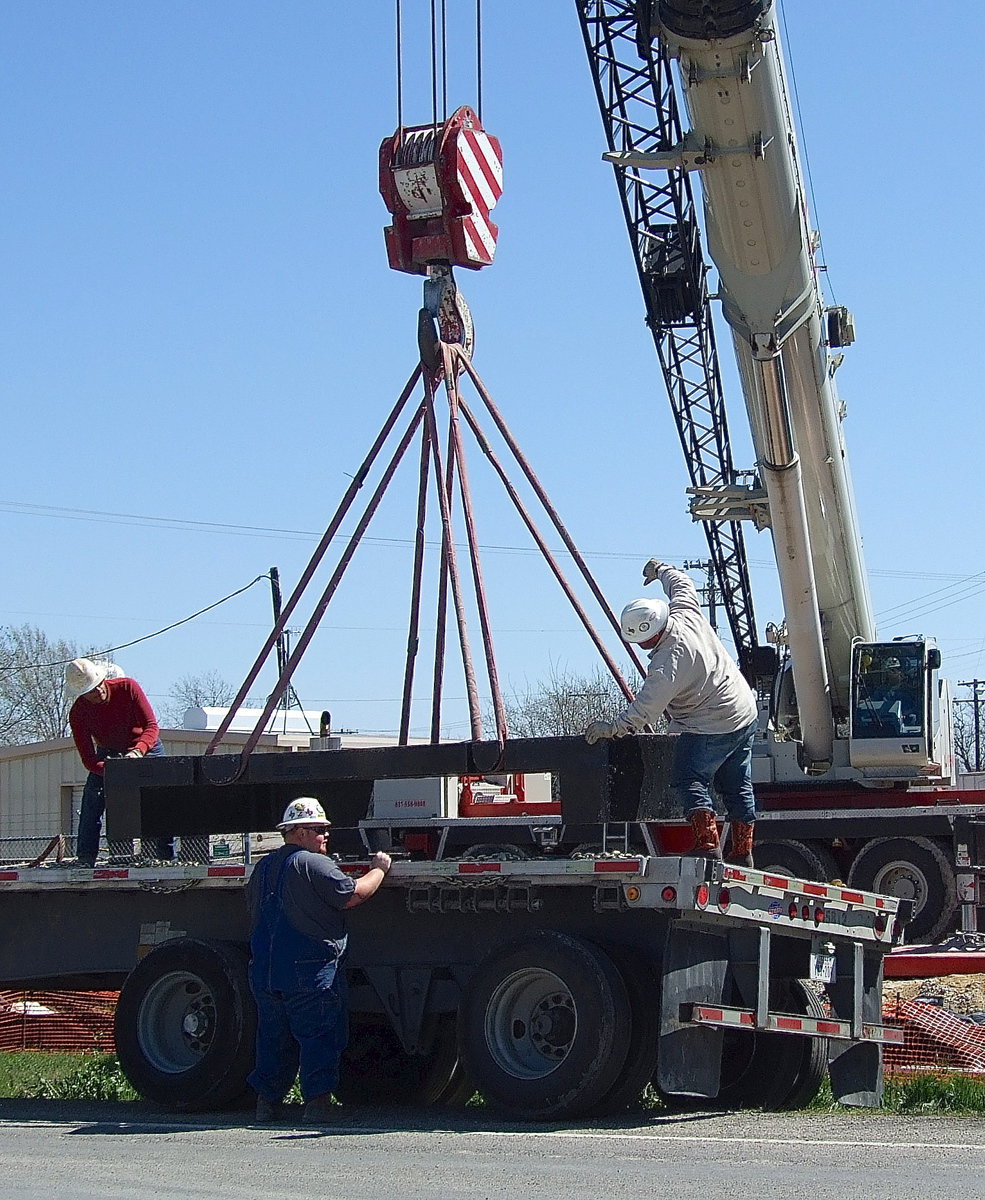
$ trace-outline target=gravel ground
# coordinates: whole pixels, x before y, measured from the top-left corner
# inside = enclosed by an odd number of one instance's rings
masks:
[[[967,974],[911,980],[887,980],[884,984],[884,1002],[887,1006],[898,1001],[909,1000],[919,997],[940,1002],[943,1008],[956,1014],[964,1014],[985,1011],[985,974]]]

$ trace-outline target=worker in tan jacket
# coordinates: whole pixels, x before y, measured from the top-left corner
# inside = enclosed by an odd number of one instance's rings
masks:
[[[611,722],[595,721],[585,731],[588,742],[635,733],[657,722],[665,711],[670,719],[670,734],[677,734],[671,784],[695,832],[695,853],[721,860],[722,855],[710,789],[712,785],[724,801],[731,824],[730,862],[752,867],[752,848],[756,810],[751,775],[752,746],[758,723],[757,703],[752,690],[702,612],[693,582],[684,572],[653,559],[643,569],[646,584],[659,580],[669,600],[642,598],[628,604],[621,615],[622,638],[650,652],[646,679],[632,703]]]

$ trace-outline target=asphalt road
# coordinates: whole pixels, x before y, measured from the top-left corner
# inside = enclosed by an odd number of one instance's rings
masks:
[[[174,1200],[276,1200],[301,1197],[355,1200],[562,1200],[735,1197],[822,1200],[923,1200],[985,1197],[985,1118],[911,1118],[849,1113],[833,1115],[692,1114],[622,1122],[588,1123],[559,1127],[506,1124],[475,1110],[461,1115],[394,1110],[347,1109],[332,1128],[251,1127],[233,1114],[199,1114],[177,1118],[134,1104],[0,1100],[0,1195],[6,1200],[130,1200],[134,1197]]]

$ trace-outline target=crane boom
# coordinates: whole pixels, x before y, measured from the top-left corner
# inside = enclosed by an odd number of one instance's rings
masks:
[[[946,684],[937,679],[940,653],[928,638],[877,644],[842,426],[845,412],[833,382],[843,348],[854,340],[853,322],[846,309],[826,305],[820,286],[780,42],[772,0],[577,0],[611,146],[605,158],[616,166],[626,202],[627,182],[661,171],[671,180],[701,175],[704,234],[720,280],[718,295],[733,341],[756,458],[756,481],[744,488],[728,477],[691,487],[693,519],[730,525],[749,518],[772,533],[784,610],[782,640],[790,652],[774,686],[768,742],[772,780],[812,776],[880,782],[950,778],[951,758]],[[633,232],[656,248],[640,271],[653,327],[652,292],[674,286],[674,263],[684,263],[691,290],[682,286],[658,312],[657,340],[710,303],[689,212],[680,210],[674,228],[659,223]],[[690,129],[663,119],[649,132],[625,121],[614,140],[609,112],[619,114],[640,94],[640,79],[614,71],[608,43],[588,32],[604,26],[632,39],[638,56],[655,79],[675,71]],[[796,744],[795,760],[783,749],[783,742]],[[675,408],[674,379],[664,367]],[[720,430],[727,454],[727,428]]]
[[[734,4],[714,37],[696,36],[695,4],[660,4],[660,33],[668,52],[676,58],[692,126],[681,152],[700,160],[709,251],[719,271],[723,311],[732,331],[761,477],[766,490],[779,570],[806,760],[831,761],[832,717],[848,713],[852,640],[872,641],[875,635],[841,425],[844,410],[836,397],[823,302],[819,288],[780,45],[770,5],[752,0],[739,12]]]

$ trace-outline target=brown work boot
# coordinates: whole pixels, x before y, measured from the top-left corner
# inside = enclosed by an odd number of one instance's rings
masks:
[[[302,1124],[311,1125],[323,1125],[334,1124],[338,1119],[338,1112],[331,1093],[325,1093],[310,1099],[306,1102],[302,1117]]]
[[[710,810],[699,808],[691,811],[688,818],[695,836],[695,846],[687,855],[693,857],[702,857],[722,861],[722,855],[717,825],[714,813]]]
[[[733,821],[730,826],[729,848],[725,861],[731,864],[750,868],[754,868],[753,849],[754,824],[738,821]]]
[[[280,1122],[284,1119],[283,1112],[283,1106],[281,1102],[272,1101],[262,1096],[257,1096],[254,1124],[268,1124]]]

